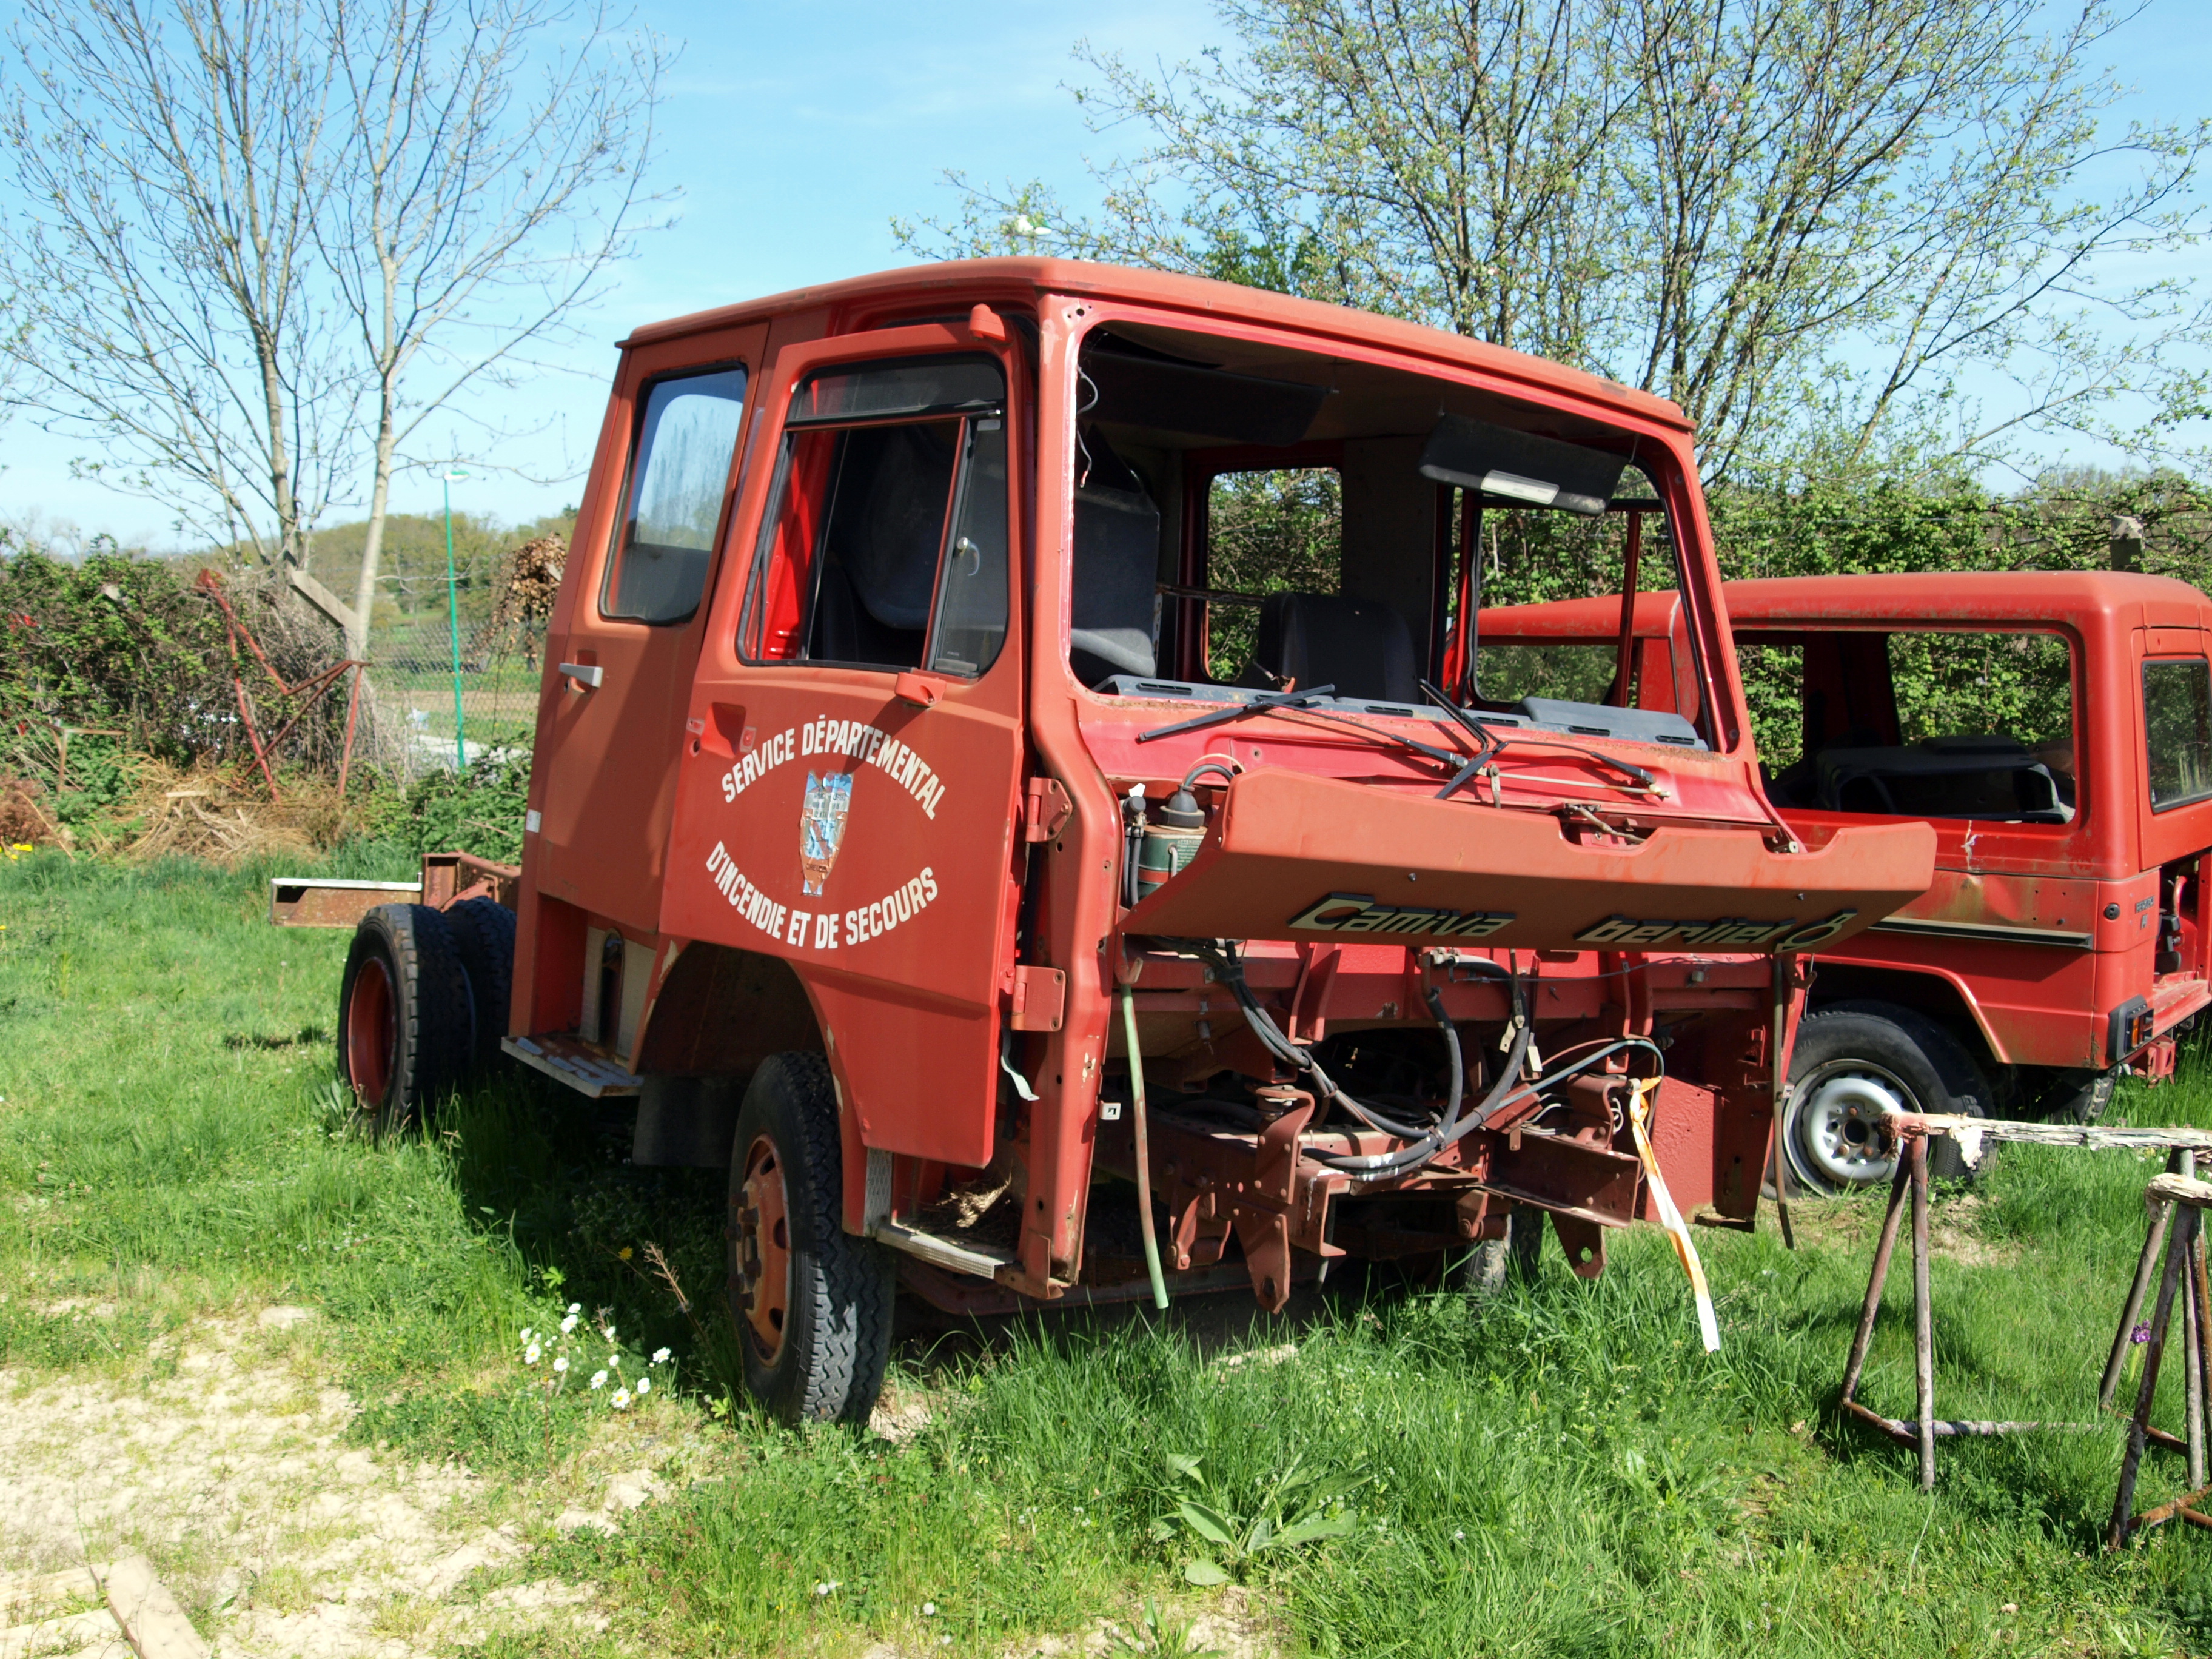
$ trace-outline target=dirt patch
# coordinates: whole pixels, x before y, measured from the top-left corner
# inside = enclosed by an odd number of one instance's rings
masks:
[[[1838,1199],[1797,1199],[1790,1205],[1793,1227],[1801,1245],[1861,1255],[1870,1261],[1887,1207],[1887,1191]],[[1984,1231],[1986,1201],[1974,1192],[1943,1195],[1930,1204],[1929,1239],[1932,1256],[1976,1267],[2017,1265],[2024,1255],[2021,1245],[2009,1239],[1993,1239]],[[1897,1261],[1910,1261],[1909,1210],[1900,1226]]]
[[[552,1510],[564,1502],[616,1516],[653,1496],[656,1477],[634,1465],[611,1480],[592,1477],[560,1494],[520,1493],[453,1464],[408,1463],[345,1442],[354,1404],[343,1391],[320,1385],[283,1350],[300,1310],[284,1318],[211,1322],[196,1328],[167,1378],[50,1378],[0,1370],[0,1572],[39,1572],[143,1551],[202,1631],[223,1655],[288,1659],[445,1653],[499,1632],[603,1627],[588,1588],[526,1579],[520,1565],[527,1543],[549,1531]]]

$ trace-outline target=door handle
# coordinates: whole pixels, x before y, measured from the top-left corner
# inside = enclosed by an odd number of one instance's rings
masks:
[[[582,689],[596,689],[602,684],[603,672],[599,665],[563,662],[559,665],[557,672]]]

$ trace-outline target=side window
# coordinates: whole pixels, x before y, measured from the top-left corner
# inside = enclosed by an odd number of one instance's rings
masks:
[[[792,404],[742,637],[751,660],[805,660],[976,676],[995,661],[1008,625],[1007,453],[1003,375],[993,360],[945,357],[819,371],[799,387]]]
[[[2204,658],[2146,661],[2143,672],[2147,773],[2153,810],[2161,811],[2212,796],[2212,665]]]
[[[747,374],[740,367],[656,381],[647,392],[625,493],[624,510],[600,598],[603,615],[655,623],[680,623],[693,615],[705,590],[716,529],[727,489],[743,410]]]
[[[1748,629],[1738,634],[1739,659],[1771,797],[1778,805],[1850,813],[2052,825],[2071,823],[2078,810],[2070,647],[2060,635],[2037,632],[1835,629],[1796,635],[1764,635]]]

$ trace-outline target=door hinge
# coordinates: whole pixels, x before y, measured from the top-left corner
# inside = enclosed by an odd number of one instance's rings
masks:
[[[1041,775],[1028,779],[1024,811],[1024,840],[1032,842],[1048,841],[1058,835],[1072,813],[1072,800],[1063,786],[1054,778]]]
[[[1029,794],[1022,804],[1022,841],[1052,841],[1075,810],[1075,803],[1068,800],[1068,792],[1060,786],[1060,779],[1036,778],[1029,780]]]
[[[1018,965],[1015,968],[1012,996],[1011,1026],[1015,1030],[1053,1032],[1060,1030],[1064,1017],[1066,976],[1064,970],[1042,966]]]

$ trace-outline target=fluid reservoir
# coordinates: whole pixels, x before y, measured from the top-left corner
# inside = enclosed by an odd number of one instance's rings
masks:
[[[1146,824],[1139,864],[1139,896],[1149,895],[1189,865],[1206,835],[1206,814],[1187,787],[1175,791],[1166,800],[1152,808]]]

